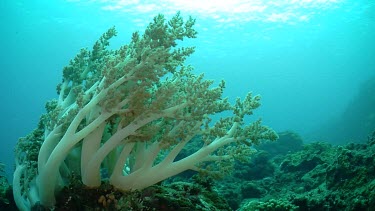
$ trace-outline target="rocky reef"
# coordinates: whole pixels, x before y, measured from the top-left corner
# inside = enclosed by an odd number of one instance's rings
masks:
[[[375,132],[369,137],[367,143],[352,143],[340,146],[335,146],[322,142],[316,142],[302,145],[297,135],[289,132],[280,135],[280,139],[285,141],[289,138],[289,143],[295,151],[286,152],[282,150],[285,143],[281,142],[276,142],[261,148],[248,165],[243,165],[242,171],[238,171],[221,186],[221,192],[228,201],[233,210],[239,210],[243,211],[254,210],[368,210],[375,205]],[[299,144],[301,149],[297,150]]]

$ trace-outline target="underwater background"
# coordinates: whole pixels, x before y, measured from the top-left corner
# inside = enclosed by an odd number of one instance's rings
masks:
[[[193,65],[197,73],[204,73],[206,78],[213,79],[218,82],[223,78],[226,82],[226,90],[224,94],[232,101],[238,96],[245,96],[248,91],[262,95],[262,105],[255,113],[254,118],[262,117],[264,123],[279,132],[291,130],[299,134],[307,142],[320,140],[335,144],[343,144],[350,141],[365,142],[375,126],[375,2],[366,0],[308,0],[254,1],[238,0],[224,1],[172,0],[150,1],[132,0],[124,1],[96,0],[88,1],[70,0],[66,1],[18,0],[5,0],[0,2],[1,22],[0,56],[1,104],[0,138],[1,142],[0,160],[6,164],[9,172],[13,172],[13,149],[19,137],[24,136],[36,127],[40,115],[45,112],[44,105],[47,100],[57,97],[56,86],[62,79],[62,68],[83,48],[92,46],[103,32],[115,25],[119,35],[113,39],[111,47],[116,48],[130,41],[132,31],[142,31],[156,14],[163,13],[168,18],[180,10],[182,16],[186,17],[190,15],[197,19],[196,26],[198,38],[184,41],[183,45],[196,46],[196,52],[189,58],[187,63]]]

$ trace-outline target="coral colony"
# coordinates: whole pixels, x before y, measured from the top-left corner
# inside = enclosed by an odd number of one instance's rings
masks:
[[[119,190],[140,190],[187,170],[214,172],[230,172],[234,158],[243,159],[253,152],[251,146],[263,139],[276,140],[278,135],[271,129],[262,125],[260,120],[248,124],[244,124],[244,117],[252,114],[253,110],[260,106],[260,97],[249,94],[242,100],[238,98],[233,105],[222,96],[225,85],[223,80],[215,88],[212,80],[205,80],[203,74],[193,75],[191,66],[184,65],[186,58],[194,52],[194,47],[178,47],[177,42],[187,38],[195,38],[197,33],[193,28],[195,20],[190,17],[185,21],[178,13],[168,21],[161,15],[156,16],[143,33],[133,32],[130,43],[115,50],[108,49],[110,39],[116,35],[116,28],[111,28],[99,38],[91,51],[84,49],[63,69],[63,80],[57,87],[58,98],[47,102],[46,107],[47,112],[41,117],[37,128],[27,136],[19,140],[16,149],[16,167],[13,184],[15,201],[20,210],[30,210],[33,205],[40,204],[46,207],[53,207],[56,202],[55,196],[64,186],[68,185],[72,174],[78,175],[85,186],[94,188],[100,186],[104,180]],[[200,149],[181,159],[175,159],[180,151],[193,140],[201,141]],[[209,117],[224,111],[231,111],[232,115],[214,121]]]

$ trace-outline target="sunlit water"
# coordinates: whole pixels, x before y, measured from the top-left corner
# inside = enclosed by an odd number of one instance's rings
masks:
[[[357,93],[359,85],[375,74],[375,14],[373,1],[357,0],[340,1],[336,0],[247,1],[243,0],[220,1],[210,0],[174,1],[170,0],[150,1],[125,0],[121,1],[13,1],[9,0],[1,2],[1,73],[1,105],[2,115],[0,139],[2,143],[0,161],[7,163],[9,170],[13,168],[13,148],[18,138],[27,134],[35,127],[39,117],[44,111],[44,104],[46,100],[56,97],[55,90],[56,85],[61,79],[61,70],[82,47],[91,47],[98,37],[110,27],[115,25],[119,33],[110,46],[116,48],[128,42],[133,31],[142,31],[157,13],[163,13],[169,18],[179,10],[184,17],[190,15],[197,19],[196,28],[199,33],[197,39],[183,41],[183,45],[196,46],[196,52],[188,61],[198,73],[204,72],[207,78],[217,80],[225,79],[227,87],[225,94],[232,100],[251,91],[262,96],[262,106],[255,114],[253,118],[263,117],[263,122],[278,131],[293,130],[310,140],[322,137],[317,132],[326,122],[339,116]]]

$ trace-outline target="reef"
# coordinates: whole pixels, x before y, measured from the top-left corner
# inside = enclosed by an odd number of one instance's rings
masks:
[[[6,177],[5,168],[5,164],[0,162],[0,210],[7,210],[9,211],[16,210],[14,211],[18,210],[14,201],[13,196],[12,187],[9,183],[7,178]]]
[[[267,150],[264,146],[258,153],[253,156],[249,165],[241,170],[237,170],[234,175],[223,184],[221,190],[233,210],[238,209],[242,211],[253,210],[346,210],[368,210],[375,205],[375,131],[368,139],[367,143],[351,143],[339,146],[321,142],[316,142],[303,145],[302,149],[284,154],[279,151],[275,153],[274,149]],[[261,169],[261,176],[256,177],[248,176],[248,172],[252,172],[255,165]],[[280,134],[280,139],[285,138],[285,135],[289,136],[291,144],[300,142],[292,138],[294,134]],[[274,145],[279,144],[276,141]]]

